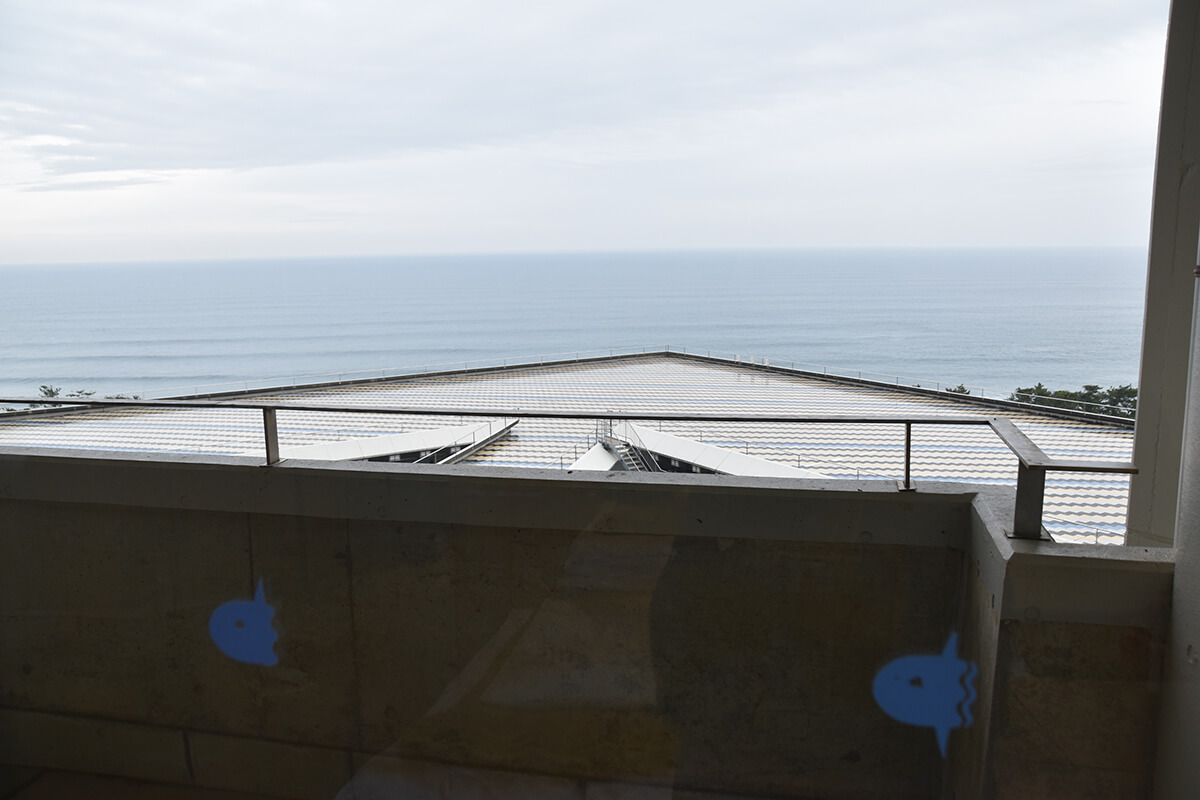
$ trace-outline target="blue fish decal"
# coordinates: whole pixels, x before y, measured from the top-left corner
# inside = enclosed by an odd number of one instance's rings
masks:
[[[229,601],[216,608],[210,616],[209,633],[214,643],[220,651],[229,657],[241,662],[266,666],[274,666],[279,662],[273,648],[278,636],[270,623],[275,613],[274,608],[265,602],[263,584],[260,578],[254,598],[250,601]]]
[[[946,756],[948,737],[952,729],[969,727],[973,722],[971,706],[977,696],[973,682],[978,671],[976,663],[965,661],[957,656],[957,634],[952,632],[941,654],[900,657],[886,664],[876,675],[873,684],[873,695],[883,711],[901,723],[934,728],[942,757]]]

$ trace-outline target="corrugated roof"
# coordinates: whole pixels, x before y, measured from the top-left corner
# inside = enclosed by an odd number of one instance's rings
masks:
[[[692,356],[657,354],[399,379],[254,394],[256,399],[365,407],[490,408],[620,413],[637,422],[639,413],[962,416],[1005,415],[1050,456],[1094,460],[1130,460],[1133,430],[1082,419],[1059,418],[1019,409],[988,410],[951,396],[842,382],[782,369],[770,370]],[[206,454],[237,454],[262,448],[262,416],[249,409],[115,409],[9,419],[0,424],[0,446],[34,446]],[[671,421],[642,423],[654,429],[837,478],[901,478],[904,466],[904,431],[899,425]],[[1127,475],[1052,473],[1048,474],[1044,522],[1059,541],[1122,543],[1128,487]],[[1015,484],[1017,460],[986,426],[914,426],[912,454],[913,479]],[[477,452],[463,463],[556,468],[569,466],[590,447],[598,428],[592,420],[524,419],[508,437]],[[433,429],[474,421],[466,417],[279,411],[280,446],[284,448]]]

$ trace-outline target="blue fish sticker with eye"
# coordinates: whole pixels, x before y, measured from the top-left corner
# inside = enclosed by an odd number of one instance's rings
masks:
[[[277,635],[271,624],[275,611],[264,599],[263,583],[260,578],[254,598],[250,601],[239,600],[226,602],[214,610],[209,621],[210,636],[218,649],[228,657],[241,662],[266,666],[275,666],[279,661],[273,649]]]
[[[877,674],[873,683],[874,697],[883,711],[899,722],[934,729],[942,756],[946,756],[949,733],[952,729],[969,727],[973,722],[970,706],[977,697],[973,682],[978,670],[975,663],[957,657],[957,633],[950,636],[941,654],[900,657],[886,664]]]

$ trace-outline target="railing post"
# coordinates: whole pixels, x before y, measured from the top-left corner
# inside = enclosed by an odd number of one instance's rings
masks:
[[[1046,470],[1027,467],[1023,464],[1018,464],[1018,470],[1013,532],[1013,538],[1041,539]]]
[[[904,490],[912,490],[911,477],[911,452],[912,422],[905,422],[905,462],[904,485]]]
[[[277,425],[276,418],[276,410],[272,408],[263,408],[263,419],[267,465],[274,465],[280,461]]]

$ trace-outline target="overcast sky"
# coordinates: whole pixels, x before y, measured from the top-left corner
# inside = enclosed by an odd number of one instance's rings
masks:
[[[0,263],[400,253],[833,246],[1146,245],[1167,7],[1167,0],[904,0],[866,0],[853,4],[799,0],[610,0],[606,2],[461,0],[213,1],[0,0]]]

